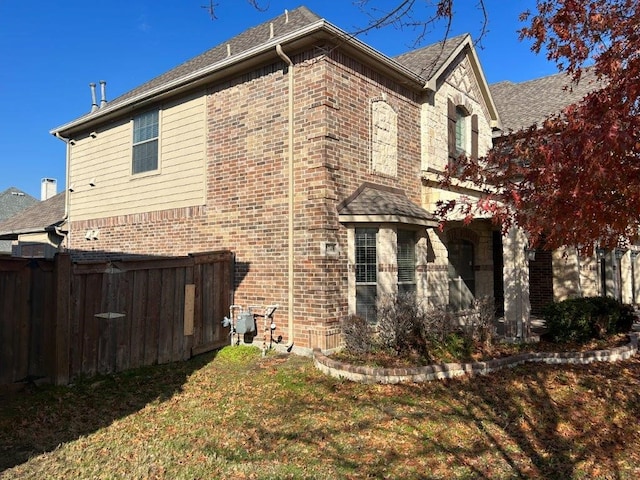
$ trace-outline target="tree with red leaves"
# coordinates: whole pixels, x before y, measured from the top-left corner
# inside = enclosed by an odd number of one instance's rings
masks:
[[[532,39],[534,52],[546,51],[547,57],[570,75],[572,82],[579,82],[587,70],[598,78],[600,88],[587,95],[580,103],[571,105],[547,118],[543,123],[499,138],[487,156],[480,159],[461,159],[461,164],[450,169],[443,183],[446,187],[459,180],[470,181],[484,189],[485,194],[479,202],[457,201],[441,204],[440,213],[445,219],[454,212],[463,213],[469,221],[479,212],[488,213],[506,229],[516,225],[527,231],[532,244],[551,249],[562,246],[578,246],[585,254],[597,246],[612,248],[623,242],[638,241],[640,221],[640,0],[537,0],[537,13],[524,12],[520,18],[529,25],[521,30],[521,39]]]

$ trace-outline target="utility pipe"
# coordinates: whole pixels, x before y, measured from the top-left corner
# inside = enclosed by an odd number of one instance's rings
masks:
[[[294,144],[294,107],[294,65],[290,58],[284,53],[281,45],[277,44],[275,48],[278,55],[284,62],[288,64],[289,70],[288,75],[289,79],[288,98],[288,337],[287,350],[289,351],[293,348],[294,342],[294,314],[293,310],[294,306],[294,194],[295,190],[294,173],[294,154],[293,150]]]
[[[70,194],[69,190],[70,184],[70,163],[71,139],[61,136],[59,132],[56,131],[54,135],[59,139],[66,143],[65,176],[65,206],[64,215],[62,221],[68,221],[69,215],[69,210]],[[67,251],[71,251],[71,224],[69,221],[68,223],[66,239],[66,247]]]

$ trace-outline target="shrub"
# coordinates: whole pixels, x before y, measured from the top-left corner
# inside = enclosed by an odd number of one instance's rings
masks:
[[[378,340],[382,348],[393,351],[398,355],[413,352],[423,355],[427,353],[424,326],[424,309],[417,299],[415,294],[409,293],[400,293],[389,297],[380,303],[378,310]]]
[[[345,343],[345,347],[351,352],[358,354],[369,353],[373,348],[373,333],[372,328],[365,319],[357,315],[351,315],[342,320],[342,331]]]
[[[596,338],[601,338],[610,334],[629,331],[633,321],[633,309],[620,303],[615,299],[608,297],[586,297],[566,300],[551,304],[545,308],[543,315],[545,320],[549,338],[555,342],[566,342],[570,341],[583,342]]]
[[[492,341],[494,329],[494,306],[492,298],[487,297],[476,300],[470,310],[464,312],[464,319],[459,318],[461,313],[453,313],[445,306],[438,306],[427,308],[412,293],[402,293],[384,298],[377,306],[377,324],[371,324],[361,317],[352,315],[343,320],[342,329],[346,350],[357,355],[378,351],[392,354],[406,358],[420,358],[428,360],[440,357],[451,359],[468,357],[475,344],[480,341],[485,347]],[[462,326],[458,323],[463,319]]]
[[[488,347],[492,342],[495,330],[495,311],[494,298],[487,296],[474,299],[474,300],[469,310],[465,312],[462,327],[463,333],[466,338],[467,343],[471,344],[478,342]]]

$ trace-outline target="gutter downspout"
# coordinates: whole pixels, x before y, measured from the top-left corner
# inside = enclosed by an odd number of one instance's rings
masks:
[[[293,311],[294,305],[294,194],[295,190],[294,175],[294,164],[293,139],[294,127],[293,123],[294,119],[294,111],[293,107],[294,99],[294,65],[290,58],[284,53],[280,44],[275,46],[277,55],[288,65],[289,69],[288,75],[289,79],[288,98],[288,342],[286,346],[288,351],[292,350],[294,343],[294,315]]]
[[[70,194],[69,190],[70,186],[69,179],[70,181],[70,155],[71,145],[70,143],[71,139],[61,136],[57,130],[54,135],[57,138],[65,142],[66,146],[66,151],[65,168],[66,172],[65,179],[65,187],[66,191],[65,196],[65,206],[64,215],[61,223],[68,220],[69,216],[69,212]],[[71,225],[69,221],[68,223],[67,234],[65,235],[66,239],[66,247],[67,251],[71,251]]]

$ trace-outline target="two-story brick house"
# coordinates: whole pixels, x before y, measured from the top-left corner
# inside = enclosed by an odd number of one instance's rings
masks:
[[[128,255],[182,255],[193,252],[232,248],[236,255],[235,304],[244,305],[279,303],[278,317],[285,343],[298,349],[337,347],[340,341],[339,323],[347,314],[376,315],[372,306],[387,294],[409,290],[433,304],[465,305],[474,296],[491,295],[503,306],[506,317],[524,327],[528,317],[527,276],[523,234],[515,232],[503,237],[488,219],[477,219],[469,225],[453,222],[440,232],[432,213],[438,200],[455,195],[480,195],[472,186],[460,184],[451,191],[441,191],[436,180],[451,158],[459,154],[482,155],[491,145],[493,130],[499,126],[499,118],[470,37],[459,36],[396,58],[389,58],[302,7],[245,32],[125,94],[52,131],[67,143],[68,184],[74,186],[68,197],[69,233],[66,246],[76,260]]]

